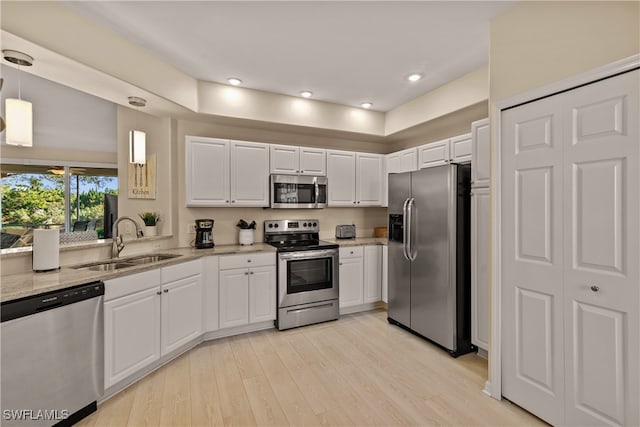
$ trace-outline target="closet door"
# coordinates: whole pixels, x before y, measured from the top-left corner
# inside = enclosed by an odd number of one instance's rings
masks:
[[[639,303],[640,265],[639,244],[640,144],[638,96],[640,92],[640,71],[634,71],[568,92],[563,103],[565,114],[564,190],[566,203],[564,215],[564,252],[565,256],[564,283],[566,378],[566,423],[573,425],[640,425],[639,408]]]
[[[502,149],[502,322],[502,385],[503,395],[553,425],[564,424],[564,371],[562,282],[563,278],[562,223],[563,201],[562,190],[562,120],[558,96],[506,110],[502,114],[501,137]]]

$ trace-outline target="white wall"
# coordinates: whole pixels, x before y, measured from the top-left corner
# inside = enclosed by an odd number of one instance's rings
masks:
[[[44,148],[113,153],[117,152],[116,135],[116,106],[112,103],[85,93],[18,70],[11,66],[2,65],[0,69],[4,82],[1,93],[2,105],[1,110],[4,118],[4,98],[18,98],[18,79],[21,83],[21,98],[33,104],[34,148]],[[3,145],[5,140],[5,132],[1,136]]]

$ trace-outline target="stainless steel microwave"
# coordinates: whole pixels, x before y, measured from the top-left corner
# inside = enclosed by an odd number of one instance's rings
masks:
[[[324,208],[327,204],[327,185],[328,181],[326,177],[322,176],[271,175],[270,180],[271,208]]]

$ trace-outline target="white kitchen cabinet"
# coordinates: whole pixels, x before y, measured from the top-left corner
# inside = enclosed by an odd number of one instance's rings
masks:
[[[219,325],[221,329],[231,327],[245,325],[249,323],[249,308],[248,304],[249,294],[249,290],[248,269],[235,269],[231,270],[221,270],[219,284],[220,288],[219,311],[220,320]]]
[[[416,147],[410,148],[393,153],[387,155],[387,173],[400,173],[414,171],[418,170],[418,151]]]
[[[128,377],[156,361],[160,358],[160,335],[161,321],[160,316],[161,304],[159,281],[154,287],[112,300],[104,303],[105,373],[104,381],[105,389]],[[136,279],[136,275],[126,276],[133,283]],[[104,286],[109,286],[107,280]]]
[[[203,258],[203,293],[204,297],[203,304],[203,326],[204,332],[210,332],[219,329],[219,316],[218,312],[219,308],[219,256],[211,256]]]
[[[110,387],[150,365],[165,355],[200,336],[202,332],[202,265],[200,259],[140,273],[134,274],[105,281],[104,323],[105,327],[105,389]]]
[[[276,319],[276,277],[275,256],[274,252],[248,255],[232,255],[220,257],[219,287],[220,291],[219,300],[219,325],[221,329]]]
[[[420,169],[448,164],[451,160],[450,149],[450,139],[447,139],[439,141],[433,142],[423,145],[418,148],[418,161]]]
[[[264,207],[269,205],[269,146],[265,144],[200,137],[185,136],[186,206],[191,207],[241,206],[255,206]]]
[[[486,187],[490,185],[490,139],[489,118],[472,122],[472,162],[471,177],[472,185],[478,187]]]
[[[185,139],[185,169],[186,191],[185,198],[187,207],[206,206],[228,206],[230,198],[230,178],[229,173],[230,151],[229,141],[220,139],[188,136]]]
[[[269,145],[251,142],[231,141],[230,160],[231,158],[230,175],[230,202],[232,206],[269,206]]]
[[[383,167],[382,156],[378,154],[360,153],[330,150],[327,153],[328,199],[329,206],[378,206],[382,205],[382,173]]]
[[[364,247],[364,262],[363,266],[364,270],[364,278],[363,303],[372,303],[380,301],[382,298],[382,245],[371,245]]]
[[[326,175],[326,151],[323,149],[272,144],[270,147],[270,172],[273,174],[313,175],[322,176]]]
[[[472,133],[468,133],[450,139],[450,158],[451,162],[456,163],[468,163],[472,161]]]
[[[382,155],[374,154],[356,153],[356,204],[363,206],[380,206],[382,203],[382,168]]]
[[[490,282],[489,271],[491,247],[490,243],[491,209],[489,188],[473,188],[471,194],[471,328],[471,334],[472,344],[485,351],[489,349],[490,315],[489,311],[490,305]]]
[[[356,199],[356,153],[354,152],[327,150],[327,157],[328,197],[328,206],[354,206]]]
[[[272,320],[276,319],[276,271],[275,267],[256,267],[249,270],[249,323],[254,323]]]
[[[339,284],[340,288],[339,301],[340,308],[364,304],[364,270],[363,247],[348,247],[339,249],[340,268],[339,275]]]
[[[162,332],[161,341],[161,356],[167,354],[201,335],[202,331],[202,283],[201,276],[197,275],[170,283],[162,286],[161,328]]]

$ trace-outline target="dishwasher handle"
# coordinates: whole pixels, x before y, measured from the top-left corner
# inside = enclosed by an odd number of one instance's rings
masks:
[[[3,302],[0,306],[0,310],[1,322],[8,321],[57,308],[74,303],[104,295],[104,283],[101,281],[97,281],[66,288],[61,290],[57,290]]]

